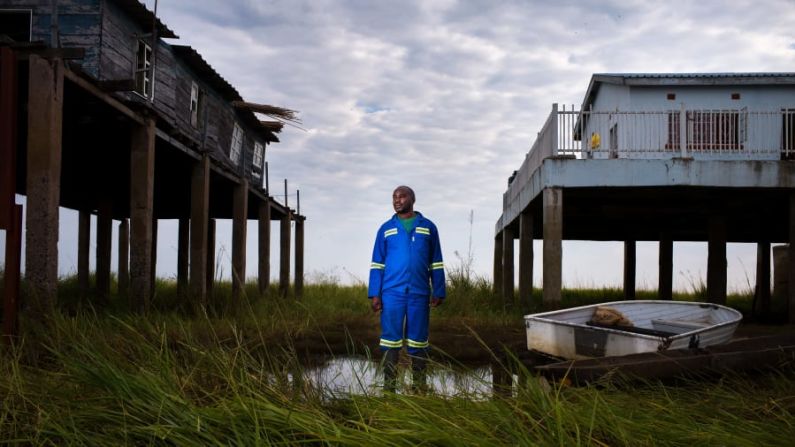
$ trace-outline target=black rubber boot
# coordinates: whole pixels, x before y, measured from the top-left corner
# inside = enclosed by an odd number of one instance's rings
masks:
[[[423,353],[412,356],[412,388],[414,393],[421,394],[426,394],[428,390],[426,370],[427,364],[427,353]]]
[[[384,352],[383,359],[384,389],[385,392],[390,392],[394,393],[396,391],[397,381],[397,367],[400,350],[398,349],[389,349]]]

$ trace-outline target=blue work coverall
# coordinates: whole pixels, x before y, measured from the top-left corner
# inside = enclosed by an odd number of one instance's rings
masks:
[[[428,349],[429,299],[431,295],[438,298],[445,298],[445,275],[438,231],[435,225],[420,213],[415,211],[416,217],[413,228],[407,232],[396,214],[379,228],[374,245],[369,280],[368,297],[381,297],[382,301],[380,346],[382,350],[402,348],[405,340],[409,354],[419,354]]]

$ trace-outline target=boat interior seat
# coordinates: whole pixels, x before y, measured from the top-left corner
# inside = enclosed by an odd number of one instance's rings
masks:
[[[651,322],[654,329],[659,330],[677,333],[687,332],[693,330],[701,329],[710,325],[710,323],[705,322],[669,319],[653,319]]]

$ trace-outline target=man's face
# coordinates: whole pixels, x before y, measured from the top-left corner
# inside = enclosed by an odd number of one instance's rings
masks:
[[[393,193],[393,206],[396,213],[401,214],[407,213],[413,211],[413,201],[411,196],[407,190],[402,188],[397,188]]]

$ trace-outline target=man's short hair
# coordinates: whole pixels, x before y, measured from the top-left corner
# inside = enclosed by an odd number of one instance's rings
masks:
[[[401,185],[397,187],[396,186],[395,191],[400,190],[402,189],[407,191],[411,198],[413,203],[416,202],[416,197],[414,192],[413,189],[408,186],[404,185]]]

